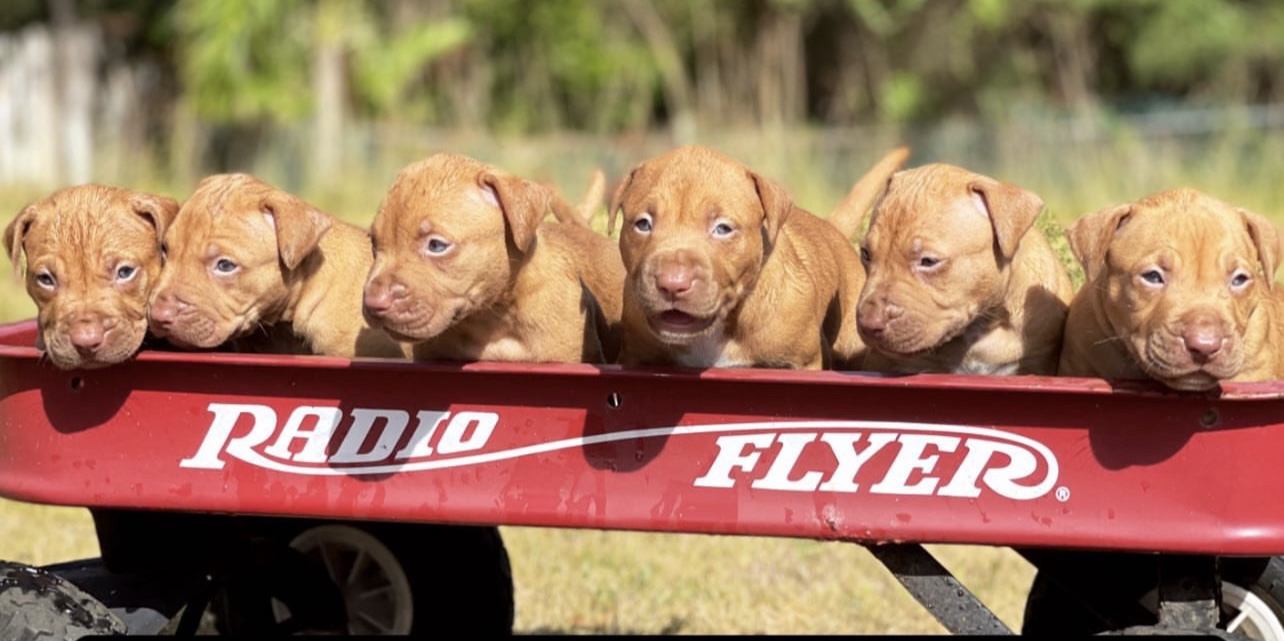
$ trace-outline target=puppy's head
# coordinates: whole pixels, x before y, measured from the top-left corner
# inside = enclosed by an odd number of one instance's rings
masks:
[[[785,190],[730,158],[708,148],[688,145],[649,160],[636,167],[617,188],[610,206],[610,227],[613,231],[617,217],[622,213],[623,221],[619,243],[627,274],[624,291],[625,306],[644,316],[645,324],[659,341],[680,346],[720,330],[736,312],[741,301],[752,288],[768,252],[793,205]]]
[[[1030,230],[1044,204],[1037,195],[1011,185],[949,165],[935,164],[895,173],[861,246],[861,257],[868,273],[857,310],[858,330],[867,345],[893,356],[910,356],[936,347],[961,334],[970,324],[1002,301],[1007,284],[1010,263],[1024,235]]]
[[[1280,239],[1274,227],[1264,218],[1189,189],[1175,189],[1155,193],[1135,203],[1105,209],[1080,218],[1068,230],[1069,240],[1087,275],[1086,285],[1099,299],[1113,339],[1120,341],[1143,371],[1172,388],[1182,390],[1207,390],[1238,373],[1251,346],[1245,344],[1244,335],[1248,320],[1265,291],[1273,287],[1274,274],[1280,254]]]
[[[442,153],[405,167],[397,176],[372,224],[371,233],[376,255],[365,286],[363,311],[368,322],[401,341],[413,342],[431,339],[479,309],[485,309],[512,295],[511,284],[519,266],[535,248],[537,227],[551,208],[552,192],[540,184],[502,173],[487,164],[462,156]]]
[[[212,348],[253,329],[264,319],[276,319],[290,307],[289,284],[316,267],[309,259],[333,221],[330,217],[292,195],[245,174],[221,174],[202,179],[165,234],[166,264],[152,298],[149,319],[152,332],[183,348]]]
[[[101,185],[82,185],[61,190],[26,207],[5,230],[5,244],[16,271],[21,274],[25,255],[25,286],[38,308],[39,339],[51,361],[61,369],[96,368],[123,361],[133,355],[142,343],[147,329],[147,301],[163,265],[159,238],[180,207],[170,198]]]

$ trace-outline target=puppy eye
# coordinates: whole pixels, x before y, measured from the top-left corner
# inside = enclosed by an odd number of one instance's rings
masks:
[[[633,225],[634,229],[641,233],[648,233],[652,231],[652,222],[651,217],[647,214],[643,214],[634,221]]]
[[[432,238],[427,242],[426,251],[432,255],[441,255],[447,252],[452,247],[451,243],[448,242],[439,238]]]
[[[918,266],[925,269],[931,269],[936,267],[942,263],[942,260],[934,257],[924,256],[918,260]]]
[[[1143,272],[1141,275],[1142,280],[1147,283],[1153,285],[1163,285],[1165,282],[1163,274],[1158,270],[1153,269]]]
[[[862,263],[868,265],[871,259],[871,255],[869,249],[866,247],[860,247],[860,259]]]
[[[127,282],[133,279],[137,273],[137,268],[132,265],[125,264],[118,267],[116,271],[116,280],[119,282]]]
[[[1242,289],[1252,282],[1252,276],[1246,272],[1242,271],[1237,271],[1232,277],[1230,281],[1230,285],[1232,289]]]
[[[48,272],[39,272],[34,278],[37,284],[46,289],[52,290],[57,287],[57,282],[53,275]]]
[[[239,267],[236,263],[229,259],[225,258],[220,258],[216,263],[214,267],[215,271],[224,274],[229,274],[236,271]]]
[[[730,224],[724,222],[716,224],[711,232],[713,236],[721,238],[727,237],[733,234],[735,230]]]
[[[160,254],[163,259],[167,257],[168,251],[168,247],[167,243],[162,242],[160,246]]]

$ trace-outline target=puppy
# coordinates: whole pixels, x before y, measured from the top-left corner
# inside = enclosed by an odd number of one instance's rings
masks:
[[[496,168],[465,156],[441,153],[407,166],[397,176],[371,225],[376,252],[364,290],[364,313],[370,324],[402,342],[413,343],[415,359],[557,362],[611,362],[617,353],[623,269],[617,249],[608,238],[591,230],[573,206],[553,207],[560,197],[543,185],[500,172]],[[561,222],[540,223],[553,209]]]
[[[867,274],[857,310],[859,333],[870,349],[864,368],[885,372],[945,372],[971,374],[1055,374],[1057,367],[1064,320],[1073,291],[1068,273],[1034,223],[1044,204],[1038,196],[1015,186],[950,165],[933,164],[896,173],[889,181],[884,199],[876,209],[859,252]]]
[[[618,185],[609,208],[611,230],[622,212],[624,224],[618,241],[627,272],[624,291],[622,363],[696,367],[859,368],[865,351],[855,327],[855,305],[863,280],[863,270],[852,244],[835,226],[795,205],[783,188],[723,154],[702,146],[684,146],[641,163]]]
[[[1088,279],[1071,304],[1059,369],[1061,375],[1129,379],[1152,378],[1176,390],[1200,391],[1215,388],[1220,381],[1252,381],[1284,378],[1284,306],[1273,284],[1281,249],[1279,234],[1266,218],[1189,189],[1173,189],[1153,194],[1135,203],[1108,208],[1082,217],[1068,229],[1072,249],[1083,265]]]
[[[93,369],[124,361],[138,351],[147,334],[147,300],[163,266],[159,238],[179,209],[178,202],[168,197],[90,183],[60,190],[25,207],[5,230],[5,245],[18,275],[24,270],[19,253],[25,253],[25,287],[38,308],[38,348],[45,350],[52,364],[63,369]]]
[[[245,351],[298,351],[289,339],[292,333],[309,353],[344,357],[369,356],[402,358],[408,355],[395,341],[364,323],[361,311],[361,286],[371,263],[371,245],[367,232],[327,215],[294,196],[246,174],[220,174],[203,179],[164,235],[167,260],[152,298],[149,318],[152,331],[180,348],[212,349],[232,341],[269,342]],[[282,332],[277,324],[290,328]]]

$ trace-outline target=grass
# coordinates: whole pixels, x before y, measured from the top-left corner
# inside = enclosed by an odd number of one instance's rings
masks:
[[[803,540],[504,527],[516,583],[517,631],[525,633],[939,633],[943,630],[864,549],[852,544]],[[1269,131],[1227,135],[1213,140],[1153,139],[1121,131],[1102,143],[1052,144],[1033,136],[1011,135],[998,141],[984,158],[963,148],[926,145],[915,150],[910,166],[938,160],[960,164],[1030,189],[1043,197],[1048,207],[1039,224],[1072,269],[1076,269],[1060,228],[1082,213],[1134,199],[1167,186],[1188,185],[1281,221],[1277,203],[1284,201],[1284,133]],[[321,208],[359,224],[368,223],[398,166],[446,147],[493,162],[509,171],[558,184],[577,200],[594,165],[603,168],[613,182],[638,161],[665,148],[664,140],[628,144],[605,140],[559,142],[439,140],[391,151],[345,180],[323,189],[298,188],[298,193]],[[858,141],[825,132],[801,132],[797,136],[708,139],[788,187],[801,205],[820,214],[828,211],[863,170],[898,140],[891,136],[860,136]],[[0,559],[42,564],[96,555],[92,526],[86,510],[24,504],[0,499]],[[1012,628],[1017,629],[1033,569],[1009,549],[968,546],[928,547]],[[34,308],[15,278],[0,278],[0,321],[32,317]],[[22,205],[44,193],[40,189],[0,186],[0,224],[6,224]],[[146,185],[174,196],[190,192],[192,179]],[[253,170],[283,187],[295,188],[269,166]]]

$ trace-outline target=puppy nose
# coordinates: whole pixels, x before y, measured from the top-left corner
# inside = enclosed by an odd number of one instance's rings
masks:
[[[1204,362],[1214,357],[1222,348],[1225,341],[1225,336],[1219,321],[1212,315],[1200,314],[1186,320],[1182,337],[1185,347],[1195,362]]]
[[[367,311],[378,314],[386,312],[392,307],[393,297],[390,288],[379,286],[381,287],[368,287],[365,292],[363,299],[363,304]]]
[[[171,291],[167,290],[159,293],[155,298],[150,306],[149,313],[149,319],[156,324],[168,325],[174,322],[180,309],[188,305]]]
[[[881,300],[873,300],[857,309],[857,325],[860,330],[872,335],[878,335],[885,331],[889,323],[904,314],[903,308],[892,303]]]
[[[363,297],[363,305],[366,311],[376,315],[385,313],[391,309],[397,299],[405,295],[405,286],[398,284],[391,284],[385,279],[376,279],[369,282],[365,289]]]
[[[660,270],[655,277],[656,288],[670,298],[681,298],[690,291],[694,280],[693,271],[685,266],[677,266]]]
[[[75,321],[70,329],[69,336],[71,343],[81,354],[90,355],[97,351],[103,343],[105,331],[102,323],[92,318],[83,318]]]

